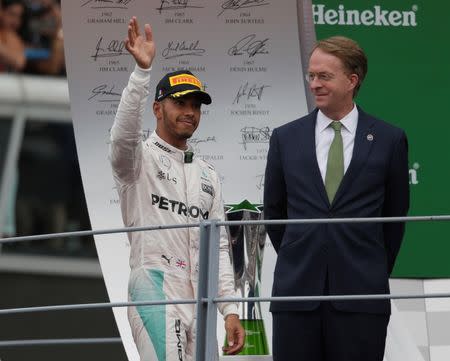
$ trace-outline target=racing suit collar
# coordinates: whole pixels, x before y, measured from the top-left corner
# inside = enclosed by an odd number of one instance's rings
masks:
[[[155,147],[161,151],[165,152],[167,155],[183,163],[185,158],[185,152],[190,151],[188,152],[193,152],[193,148],[189,143],[187,149],[183,151],[171,145],[165,141],[157,135],[156,131],[153,131],[149,139],[153,147]]]

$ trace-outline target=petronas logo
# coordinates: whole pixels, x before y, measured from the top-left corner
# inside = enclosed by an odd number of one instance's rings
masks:
[[[364,10],[346,9],[344,5],[340,4],[337,9],[330,8],[323,4],[315,4],[313,7],[313,17],[315,25],[339,25],[362,26],[377,26],[386,27],[390,26],[397,27],[417,27],[417,22],[416,15],[418,11],[418,6],[413,4],[411,10],[388,10],[383,8],[378,4]]]

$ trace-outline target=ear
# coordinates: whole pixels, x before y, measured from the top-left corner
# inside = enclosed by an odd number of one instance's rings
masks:
[[[162,106],[160,102],[154,101],[153,104],[153,112],[157,120],[161,119],[162,115]]]
[[[350,84],[350,88],[351,90],[355,89],[359,81],[359,76],[356,74],[350,74],[348,78],[349,78]]]

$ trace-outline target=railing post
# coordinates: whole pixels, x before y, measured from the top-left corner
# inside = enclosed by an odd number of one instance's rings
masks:
[[[196,342],[196,361],[212,361],[217,359],[217,305],[212,301],[217,296],[218,288],[219,266],[219,254],[220,228],[217,224],[218,220],[213,220],[200,223],[200,239],[199,262],[199,273],[197,303],[197,319]]]
[[[210,223],[202,221],[199,226],[200,230],[199,261],[199,270],[197,295],[196,326],[196,361],[206,361],[205,357],[206,343],[206,333],[207,311],[207,305],[203,303],[203,298],[207,297],[207,275],[204,271],[208,266],[208,253],[209,233]]]
[[[218,356],[217,339],[217,304],[212,301],[218,296],[219,266],[220,229],[220,226],[216,225],[219,220],[211,220],[209,243],[209,262],[207,271],[208,275],[208,294],[207,292],[208,303],[206,337],[206,361],[211,361],[216,360]]]
[[[17,166],[18,162],[17,161],[21,147],[26,119],[23,111],[18,110],[12,120],[12,124],[9,139],[7,136],[7,146],[5,150],[5,159],[3,169],[0,169],[0,234],[1,234],[6,224],[6,220],[8,211],[8,205],[12,190],[11,189],[17,186]],[[1,253],[2,244],[0,244],[0,251]]]

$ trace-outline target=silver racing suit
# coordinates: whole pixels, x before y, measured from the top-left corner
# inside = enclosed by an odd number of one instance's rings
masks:
[[[165,142],[154,132],[147,140],[143,140],[142,121],[145,106],[149,93],[150,70],[142,69],[136,66],[123,93],[111,132],[110,156],[114,177],[118,190],[123,221],[126,227],[153,225],[163,225],[187,223],[196,223],[205,219],[224,219],[224,214],[219,177],[213,167],[195,156],[191,163],[184,162],[185,153]],[[131,246],[130,261],[131,272],[128,292],[130,301],[173,299],[195,299],[197,291],[199,243],[199,227],[195,228],[132,232],[127,235]],[[129,306],[128,314],[133,336],[142,361],[152,361],[193,360],[195,347],[195,305]],[[234,280],[226,231],[222,227],[220,241],[219,284],[219,296],[235,296]],[[224,317],[232,313],[237,314],[237,304],[221,304],[217,306]]]

